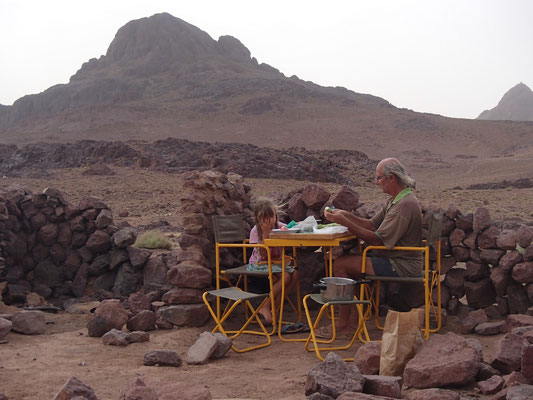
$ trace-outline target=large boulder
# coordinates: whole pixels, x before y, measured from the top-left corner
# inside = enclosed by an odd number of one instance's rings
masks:
[[[413,359],[408,362],[405,368],[403,376],[405,385],[409,387],[418,388],[436,388],[449,386],[453,385],[460,386],[464,385],[474,380],[480,367],[482,359],[482,352],[480,342],[474,339],[466,339],[453,333],[444,334],[435,334],[431,336],[429,340],[424,343]]]

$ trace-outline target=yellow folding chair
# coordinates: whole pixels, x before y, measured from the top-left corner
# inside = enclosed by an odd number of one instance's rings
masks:
[[[386,249],[386,246],[367,246],[362,253],[362,280],[367,280],[372,282],[370,285],[366,284],[361,285],[360,299],[368,298],[371,302],[374,315],[375,324],[380,329],[384,329],[379,323],[380,282],[387,282],[410,283],[420,283],[424,285],[425,322],[423,330],[425,338],[428,339],[431,332],[436,332],[440,330],[442,322],[441,313],[441,279],[440,275],[441,265],[441,244],[440,239],[443,213],[436,213],[429,215],[427,239],[423,241],[423,245],[411,247],[401,246],[396,246],[388,250],[416,251],[424,253],[424,274],[420,277],[394,277],[366,275],[366,269],[367,255],[369,251],[376,249]],[[431,247],[435,247],[436,257],[435,269],[431,269],[430,257]],[[435,328],[430,327],[430,311],[436,322]],[[432,299],[433,294],[436,289],[437,295],[437,304],[435,305]]]
[[[346,350],[350,348],[358,338],[364,342],[369,340],[365,317],[366,311],[362,308],[366,305],[370,306],[370,301],[366,300],[359,300],[354,296],[353,300],[328,301],[324,300],[321,294],[309,294],[304,297],[303,302],[305,312],[310,332],[305,344],[306,351],[314,351],[319,360],[324,361],[323,352],[327,351]],[[345,306],[347,305],[356,307],[358,314],[358,325],[356,330],[348,343],[344,345],[334,345],[337,335],[335,321],[335,306]],[[332,331],[332,337],[328,339],[319,339],[316,335],[316,330],[320,323],[324,315],[331,321]],[[308,303],[310,299],[321,305],[320,311],[314,321],[312,321]],[[347,357],[343,361],[354,361],[354,357]]]
[[[244,292],[248,292],[248,277],[252,277],[268,279],[269,285],[269,293],[265,295],[270,297],[271,304],[275,304],[273,292],[273,285],[275,278],[272,269],[274,262],[271,258],[270,249],[265,244],[250,244],[247,239],[244,228],[244,222],[242,214],[234,215],[217,215],[213,216],[213,226],[215,239],[216,283],[216,289],[221,289],[221,280],[225,281],[228,285],[238,287],[241,285]],[[220,262],[220,251],[225,248],[241,248],[244,265],[233,268],[222,269]],[[246,265],[247,259],[247,250],[260,247],[265,249],[268,256],[267,261],[263,263],[266,267],[263,271],[249,270]],[[227,312],[232,305],[232,300],[228,299],[225,311],[221,312],[220,295],[217,300],[216,314],[219,319],[223,318],[223,314]],[[301,309],[299,301],[296,306],[286,295],[286,298],[293,309],[298,312],[298,318],[301,318]],[[272,312],[273,321],[277,322],[278,309],[274,306]],[[286,257],[283,262],[286,263],[293,260],[296,268],[297,264],[296,258]],[[270,334],[274,334],[278,325],[277,323],[273,323]],[[248,316],[249,308],[245,306],[246,314]],[[296,289],[299,295],[299,282]]]
[[[251,300],[264,299],[261,306],[267,298],[268,294],[256,294],[243,291],[236,287],[228,287],[226,288],[209,291],[204,292],[202,297],[212,317],[215,321],[216,325],[212,332],[219,331],[233,340],[232,349],[236,352],[241,353],[265,347],[271,344],[271,337],[258,315],[258,311],[260,307],[254,308],[251,303]],[[224,328],[224,324],[236,307],[243,303],[250,315],[238,330],[228,330]],[[254,344],[243,347],[236,347],[235,340],[243,334],[264,336],[265,340],[263,343],[255,345]],[[222,316],[217,315],[208,298],[210,296],[214,296],[218,299],[222,298],[231,302],[231,306],[225,310]],[[260,330],[246,329],[254,321],[259,325]]]

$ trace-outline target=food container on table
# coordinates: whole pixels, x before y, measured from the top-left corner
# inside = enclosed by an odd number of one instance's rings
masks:
[[[340,301],[353,300],[355,289],[356,282],[350,278],[334,277],[326,277],[322,278],[316,286],[320,288],[322,297],[326,301]]]

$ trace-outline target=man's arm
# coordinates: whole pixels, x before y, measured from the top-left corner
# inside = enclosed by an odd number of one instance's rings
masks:
[[[383,245],[382,241],[375,233],[376,229],[370,220],[357,217],[354,215],[344,210],[334,210],[332,213],[325,212],[326,219],[332,222],[335,222],[347,227],[349,231],[365,242],[370,245]]]

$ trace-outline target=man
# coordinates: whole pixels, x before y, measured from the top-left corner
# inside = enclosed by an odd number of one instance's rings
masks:
[[[394,246],[422,246],[422,218],[420,206],[411,188],[415,186],[415,181],[409,176],[401,163],[396,158],[386,158],[377,164],[375,181],[390,198],[381,210],[371,219],[360,218],[344,210],[335,210],[331,212],[325,212],[325,216],[329,221],[338,223],[347,227],[349,231],[369,245],[384,245],[388,250]],[[379,250],[374,250],[366,261],[366,273],[370,275],[407,277],[412,276],[422,276],[422,255],[418,252]],[[361,255],[350,255],[346,254],[336,259],[334,263],[334,276],[357,279],[361,277],[362,259]],[[337,329],[346,336],[349,332],[350,307],[341,307]],[[331,337],[330,332],[319,332],[322,336]]]

